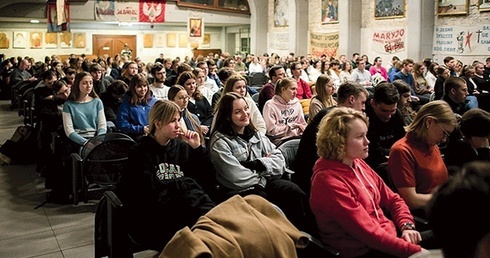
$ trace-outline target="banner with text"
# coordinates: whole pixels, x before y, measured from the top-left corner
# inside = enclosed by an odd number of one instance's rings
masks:
[[[433,51],[434,54],[457,55],[472,55],[470,56],[481,55],[488,56],[490,51],[490,25],[479,25],[470,27],[464,26],[439,26],[434,28]]]
[[[405,50],[405,29],[399,28],[400,29],[386,30],[374,30],[372,36],[372,50],[377,53],[384,54],[390,54],[397,53],[401,52]]]
[[[327,33],[320,33],[310,32],[310,52],[312,56],[316,57],[320,57],[324,54],[329,57],[338,57],[339,39],[339,32]]]
[[[96,20],[101,21],[137,22],[163,23],[165,20],[165,16],[166,0],[156,0],[152,1],[150,0],[128,1],[116,0],[96,0],[95,5],[95,10]]]

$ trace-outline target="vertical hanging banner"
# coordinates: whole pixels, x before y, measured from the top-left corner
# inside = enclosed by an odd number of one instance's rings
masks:
[[[116,21],[115,10],[115,1],[113,0],[96,0],[95,5],[95,19],[101,21]]]
[[[329,57],[336,57],[338,53],[339,43],[339,32],[329,33],[315,33],[311,32],[310,35],[310,53],[315,57],[319,57],[324,54]]]
[[[161,23],[165,22],[165,15],[166,1],[148,1],[140,0],[139,6],[140,8],[139,20],[140,22]]]
[[[64,0],[57,0],[56,2],[52,1],[48,1],[46,4],[47,29],[48,32],[55,32],[70,31],[70,25],[69,4]]]
[[[108,21],[131,22],[138,22],[161,23],[165,22],[166,0],[141,0],[137,1],[117,0],[95,0],[95,19],[99,21]]]
[[[138,22],[139,20],[139,3],[137,2],[120,1],[116,1],[115,10],[115,15],[117,20],[121,22]]]
[[[375,30],[372,35],[372,47],[375,52],[382,54],[391,54],[401,52],[405,50],[405,29],[401,28],[400,29],[386,30],[388,31],[382,30]]]

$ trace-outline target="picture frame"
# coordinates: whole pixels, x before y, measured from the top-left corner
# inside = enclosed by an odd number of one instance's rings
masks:
[[[58,33],[52,32],[46,32],[45,35],[45,42],[44,42],[46,50],[47,49],[54,49],[58,47]]]
[[[460,15],[466,15],[468,14],[469,6],[469,0],[437,0],[436,12],[438,16]]]
[[[190,18],[189,21],[189,36],[190,38],[195,37],[199,38],[202,37],[203,29],[203,23],[202,18]]]
[[[322,24],[337,23],[338,23],[338,0],[322,0],[321,3],[321,19]]]
[[[479,0],[478,7],[479,7],[479,11],[482,12],[486,12],[490,11],[490,0]]]
[[[401,18],[405,17],[406,1],[407,0],[375,0],[375,13],[374,15],[376,20],[385,19],[392,19]]]
[[[153,48],[154,38],[154,34],[145,34],[147,33],[143,34],[143,48]]]
[[[173,48],[177,47],[177,34],[175,33],[168,33],[167,36],[167,47],[169,47]]]
[[[202,41],[203,46],[209,47],[211,40],[211,34],[209,33],[205,33],[203,39],[203,43]]]
[[[155,33],[154,36],[154,47],[158,48],[162,48],[166,47],[167,37],[168,36],[164,33]],[[174,46],[175,48],[175,43]]]
[[[274,21],[274,27],[288,27],[288,20],[287,16],[288,8],[288,0],[274,0],[274,7],[273,11],[274,11],[273,17]]]
[[[182,33],[180,33],[179,36],[179,48],[187,48],[188,46],[189,41],[188,34]]]
[[[34,32],[30,32],[29,36],[30,46],[31,49],[41,49],[43,45],[43,33],[38,31]]]
[[[0,49],[8,49],[10,46],[10,42],[11,32],[0,32]]]
[[[26,31],[14,31],[14,37],[13,44],[13,48],[24,49],[27,47],[27,42],[28,40]]]
[[[63,32],[58,34],[60,34],[60,42],[61,48],[68,49],[68,48],[72,48],[72,33],[70,32]]]
[[[73,37],[74,45],[75,48],[85,48],[86,46],[86,33],[82,32],[75,32],[77,33],[73,33]]]

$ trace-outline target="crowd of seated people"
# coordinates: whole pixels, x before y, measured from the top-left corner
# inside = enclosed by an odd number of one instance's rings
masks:
[[[419,246],[423,237],[415,230],[413,215],[424,215],[434,191],[451,177],[451,167],[461,167],[474,160],[489,161],[488,110],[483,109],[490,85],[490,59],[461,65],[452,57],[446,57],[441,65],[430,60],[393,59],[393,68],[383,67],[382,59],[378,57],[370,65],[367,56],[354,56],[353,60],[306,56],[250,55],[241,57],[225,53],[220,56],[201,56],[184,60],[165,58],[146,63],[139,59],[133,61],[107,57],[89,60],[73,56],[68,63],[53,56],[49,62],[34,69],[31,58],[8,59],[0,68],[1,80],[11,88],[21,82],[35,82],[35,109],[38,123],[43,125],[40,136],[38,171],[46,178],[46,187],[52,189],[51,201],[66,202],[70,197],[70,173],[52,172],[69,170],[69,153],[80,151],[91,137],[113,131],[125,133],[136,139],[137,145],[131,153],[129,170],[124,170],[117,193],[140,220],[145,220],[145,212],[136,211],[158,203],[154,219],[131,225],[136,241],[140,241],[149,248],[161,251],[176,231],[185,226],[192,226],[198,217],[233,195],[260,195],[278,206],[297,228],[308,228],[308,213],[316,215],[317,233],[325,244],[340,250],[346,255],[409,255],[425,250]],[[293,138],[300,138],[297,156],[291,168],[296,173],[288,177],[284,154],[276,147]],[[362,199],[358,215],[342,209],[353,200],[334,202],[327,195],[345,196],[345,188]],[[61,155],[49,155],[50,134],[55,131],[62,135],[65,144]],[[249,80],[254,73],[263,73],[267,78],[254,101],[249,90]],[[324,134],[325,139],[343,138],[340,145],[320,150],[316,134]],[[351,168],[355,182],[348,186],[340,173]],[[174,210],[164,218],[181,222],[173,224],[157,218],[158,213],[168,209]],[[324,125],[322,121],[332,121],[344,117],[337,128]],[[360,224],[361,212],[370,213],[363,218],[380,223]],[[310,104],[304,112],[299,100],[308,100]],[[141,230],[153,226],[157,230],[147,235]],[[388,230],[383,234],[377,234],[375,228]],[[58,167],[48,160],[62,161]],[[134,186],[145,191],[134,194]],[[329,212],[333,207],[338,213]],[[391,244],[383,246],[385,240]]]

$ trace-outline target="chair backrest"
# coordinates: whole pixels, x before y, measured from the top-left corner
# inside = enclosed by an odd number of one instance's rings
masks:
[[[256,93],[251,96],[251,97],[258,106],[259,98],[260,93]]]
[[[435,92],[433,92],[430,94],[429,101],[431,101],[435,100]]]
[[[299,146],[300,140],[299,138],[294,138],[289,140],[288,140],[279,145],[278,148],[282,153],[285,159],[286,163],[286,168],[289,169],[292,165],[296,156],[297,151]]]
[[[267,77],[264,73],[253,73],[250,79],[250,81],[249,85],[251,86],[258,85],[262,86],[263,85],[267,82],[268,78]]]
[[[129,150],[134,146],[135,142],[130,136],[122,133],[106,133],[108,134],[99,135],[92,138],[89,141],[84,147],[81,152],[81,157],[83,160],[83,174],[87,176],[90,175],[99,175],[103,174],[108,175],[114,175],[111,181],[114,183],[118,181],[119,174],[124,168],[129,154]],[[97,182],[107,184],[112,182]]]

